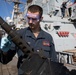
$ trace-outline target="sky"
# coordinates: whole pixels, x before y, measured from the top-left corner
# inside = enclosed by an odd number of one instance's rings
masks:
[[[0,0],[0,16],[4,19],[7,17],[11,17],[12,13],[13,7],[14,4],[11,2],[7,2],[4,0]],[[23,10],[24,5],[20,4],[21,10],[22,12]],[[20,0],[20,1],[25,3],[27,1],[25,0]],[[13,0],[9,0],[7,1],[11,1]]]
[[[7,17],[11,17],[12,13],[11,15],[13,8],[13,3],[11,2],[5,2],[5,0],[0,0],[0,15],[3,19]],[[27,1],[25,0],[20,0],[20,1],[25,3]],[[19,6],[23,7],[22,4]],[[13,0],[9,0],[7,1],[11,1]],[[75,0],[71,0],[73,1]]]

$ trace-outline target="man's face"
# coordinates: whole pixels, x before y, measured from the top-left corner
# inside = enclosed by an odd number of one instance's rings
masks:
[[[36,29],[38,26],[39,28],[40,18],[39,12],[31,13],[29,10],[27,13],[27,18],[29,26],[31,29]]]

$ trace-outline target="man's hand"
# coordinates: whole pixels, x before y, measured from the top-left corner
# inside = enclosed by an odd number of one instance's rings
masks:
[[[10,49],[11,43],[8,39],[7,36],[3,36],[5,37],[2,37],[1,42],[1,46],[0,47],[3,52],[6,52]]]

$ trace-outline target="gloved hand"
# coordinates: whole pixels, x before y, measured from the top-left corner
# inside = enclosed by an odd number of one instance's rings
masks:
[[[3,38],[2,36],[1,42],[1,46],[0,47],[3,52],[7,52],[10,48],[11,44],[11,42],[12,41],[8,40],[8,36],[4,36]]]

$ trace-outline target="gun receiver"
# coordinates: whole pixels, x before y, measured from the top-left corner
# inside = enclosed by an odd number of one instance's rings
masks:
[[[20,37],[15,30],[12,29],[0,16],[0,25],[7,33],[11,38],[14,43],[26,54],[34,52],[31,50],[33,50],[30,46],[26,41],[22,41],[24,40],[20,38]]]

